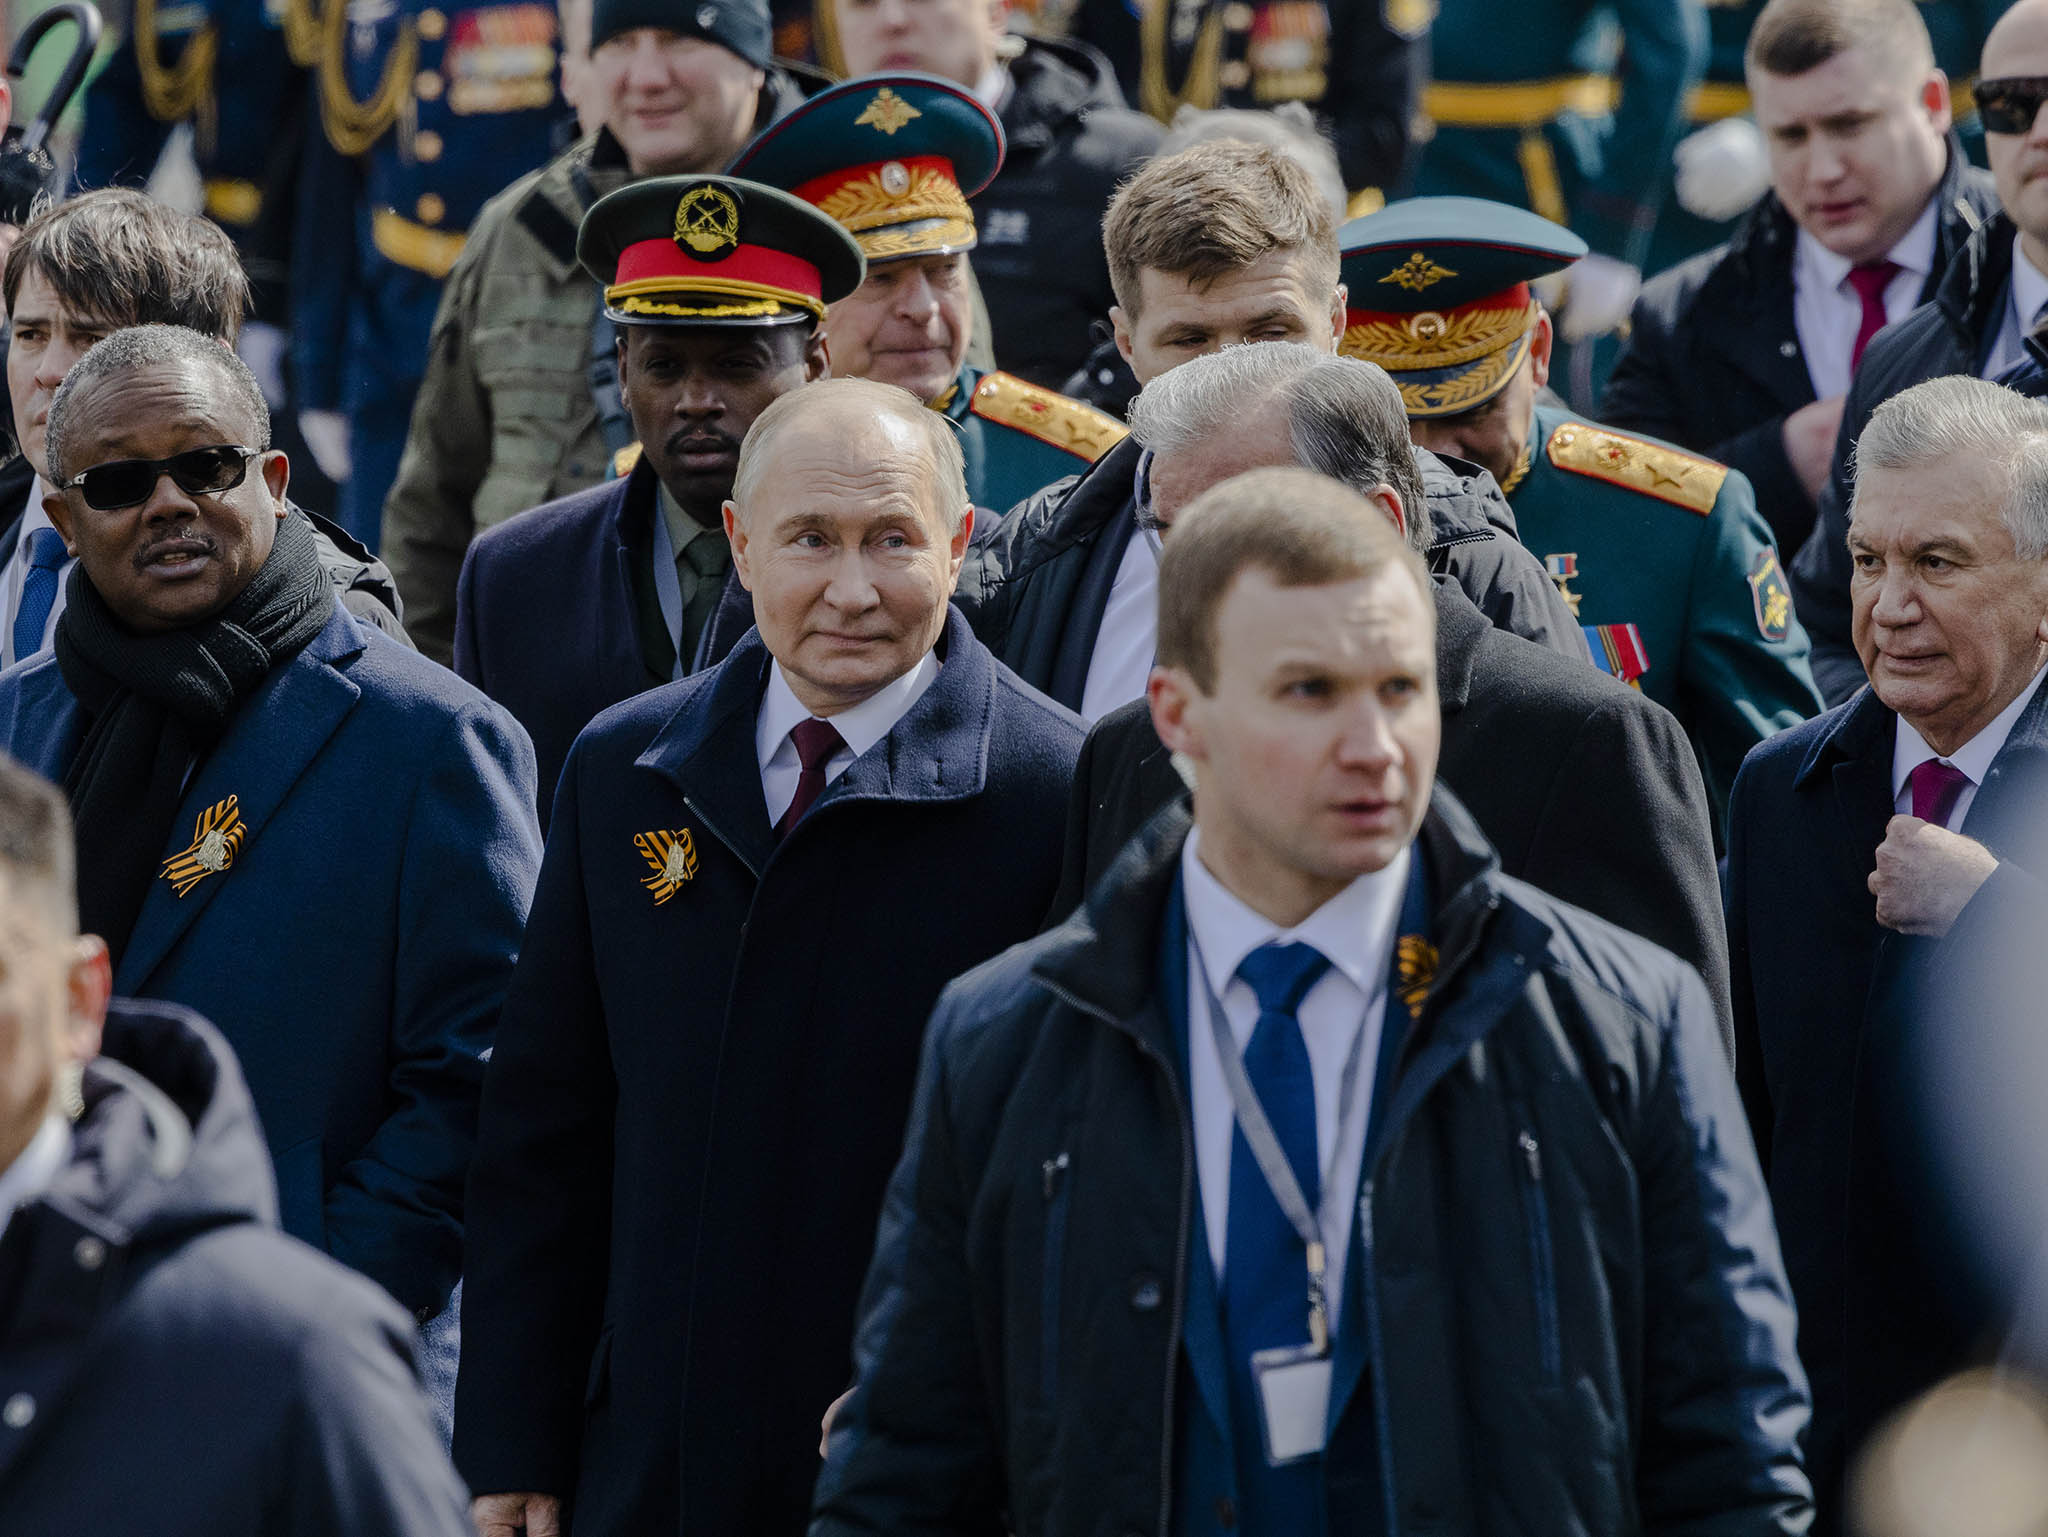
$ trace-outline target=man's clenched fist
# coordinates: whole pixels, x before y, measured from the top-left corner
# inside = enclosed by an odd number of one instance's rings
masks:
[[[1981,843],[1908,815],[1895,815],[1888,824],[1886,837],[1877,850],[1875,868],[1866,883],[1876,899],[1876,914],[1879,924],[1904,934],[1944,937],[1966,905],[1997,866],[1998,859]]]

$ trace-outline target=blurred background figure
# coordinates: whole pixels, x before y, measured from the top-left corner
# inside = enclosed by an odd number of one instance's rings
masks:
[[[1849,1530],[1858,1537],[1945,1537],[1962,1532],[1974,1537],[2041,1537],[2048,1532],[2048,1403],[2038,1378],[2020,1367],[1964,1372],[1934,1388],[1898,1414],[1871,1442],[1850,1489]]]

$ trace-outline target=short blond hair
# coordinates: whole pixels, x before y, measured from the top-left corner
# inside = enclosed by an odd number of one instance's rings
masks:
[[[1433,628],[1436,605],[1424,562],[1375,504],[1338,482],[1303,469],[1273,468],[1250,471],[1212,487],[1178,515],[1160,556],[1156,655],[1159,665],[1185,670],[1205,695],[1215,688],[1216,615],[1237,577],[1248,568],[1264,570],[1282,587],[1320,586],[1372,577],[1391,567],[1407,572],[1416,583]]]
[[[1147,268],[1185,278],[1199,288],[1231,272],[1242,271],[1273,252],[1304,252],[1310,257],[1311,296],[1334,295],[1340,269],[1335,216],[1310,172],[1296,158],[1271,145],[1217,139],[1149,162],[1118,190],[1104,218],[1104,243],[1116,301],[1130,317],[1138,314],[1139,273]]]

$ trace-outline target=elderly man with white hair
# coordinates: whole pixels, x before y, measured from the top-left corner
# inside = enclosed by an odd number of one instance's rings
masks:
[[[1668,710],[1595,669],[1490,625],[1454,570],[1432,576],[1442,744],[1439,775],[1471,812],[1509,873],[1670,949],[1700,972],[1726,1025],[1726,952],[1704,782],[1682,729]],[[1437,542],[1398,388],[1375,364],[1276,342],[1233,348],[1191,360],[1155,379],[1132,405],[1133,433],[1152,455],[1152,512],[1164,543],[1180,511],[1209,488],[1254,468],[1293,466],[1313,470],[1365,496],[1421,555]],[[1070,815],[1060,914],[1072,909],[1149,817],[1186,793],[1141,698],[1101,718],[1084,746]]]
[[[2048,408],[1981,379],[1951,375],[1912,387],[1879,407],[1862,433],[1848,536],[1855,645],[1871,683],[1845,704],[1755,748],[1734,785],[1730,817],[1728,912],[1740,1076],[1783,1233],[1816,1407],[1809,1453],[1825,1531],[1836,1529],[1843,1462],[1880,1418],[1965,1359],[1988,1324],[1938,1210],[1929,1214],[1913,1117],[1900,1113],[1924,1048],[1971,1047],[2018,1023],[2039,1027],[2047,994],[2039,982],[2048,918]]]
[[[1035,931],[1052,898],[1079,722],[999,666],[947,604],[972,530],[960,448],[948,423],[900,388],[832,379],[781,395],[749,428],[724,516],[736,571],[753,598],[756,628],[717,666],[600,714],[571,748],[555,801],[540,887],[486,1082],[472,1189],[468,1304],[454,1446],[481,1532],[764,1534],[801,1534],[809,1513],[819,1417],[850,1379],[854,1311],[887,1180],[902,1141],[925,1019],[945,982]]]

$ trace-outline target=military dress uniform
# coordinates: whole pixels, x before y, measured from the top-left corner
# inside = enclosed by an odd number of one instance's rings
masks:
[[[915,73],[865,76],[821,92],[759,135],[733,163],[733,174],[792,192],[836,219],[855,236],[871,268],[893,261],[971,251],[978,235],[968,199],[986,187],[1002,161],[1003,139],[999,122],[972,94],[949,82]],[[964,363],[951,386],[928,404],[959,427],[971,501],[999,514],[1050,483],[1083,470],[1126,435],[1128,429],[1100,411],[1009,374]]]
[[[1522,542],[1543,561],[1584,628],[1594,662],[1674,712],[1694,745],[1719,822],[1741,760],[1758,741],[1822,710],[1782,565],[1743,475],[1662,441],[1614,432],[1560,408],[1538,404],[1522,457],[1503,482]],[[1386,367],[1400,389],[1411,420],[1452,417],[1484,407],[1514,380],[1528,361],[1540,308],[1529,281],[1566,266],[1586,249],[1575,236],[1521,210],[1465,199],[1416,199],[1347,225],[1339,234],[1352,305],[1340,351]]]
[[[444,281],[461,251],[469,225],[489,198],[548,159],[557,111],[555,10],[543,0],[518,0],[456,8],[415,0],[331,0],[323,12],[316,62],[320,131],[309,135],[298,244],[322,259],[302,263],[295,283],[293,357],[304,409],[342,411],[349,417],[353,469],[339,506],[340,521],[365,543],[377,544],[382,502],[396,475]]]

